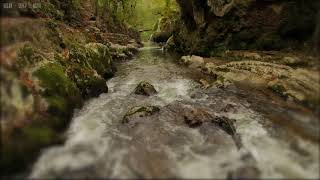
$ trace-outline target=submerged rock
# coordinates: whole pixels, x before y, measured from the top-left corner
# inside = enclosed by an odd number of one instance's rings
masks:
[[[231,180],[236,179],[255,179],[260,178],[261,173],[259,169],[253,166],[244,166],[246,167],[241,167],[237,169],[234,171],[229,172],[228,175],[227,179]]]
[[[157,92],[153,85],[148,82],[144,81],[143,81],[141,82],[140,82],[136,88],[135,87],[134,93],[140,95],[150,96],[156,94],[157,94]]]
[[[210,122],[208,121],[213,120],[213,116],[205,109],[203,108],[186,108],[183,116],[184,118],[185,123],[192,127],[198,126],[205,122]]]
[[[212,122],[216,124],[227,133],[232,136],[236,135],[236,129],[234,125],[234,120],[230,119],[226,117],[219,117],[215,118]]]
[[[128,123],[134,119],[143,117],[150,116],[160,111],[160,108],[156,106],[138,106],[130,109],[125,115],[122,120],[122,122],[123,124]]]

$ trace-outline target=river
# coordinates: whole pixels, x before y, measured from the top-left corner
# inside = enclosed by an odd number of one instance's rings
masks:
[[[134,59],[118,65],[118,70],[114,78],[107,81],[109,92],[87,101],[82,109],[76,110],[70,126],[66,133],[67,138],[65,144],[50,147],[42,151],[30,174],[30,178],[180,178],[219,178],[248,176],[253,177],[276,178],[319,178],[319,144],[309,137],[319,132],[319,122],[315,114],[304,109],[297,105],[288,105],[277,98],[257,90],[253,91],[235,86],[231,86],[227,88],[218,88],[214,87],[207,89],[200,88],[198,81],[201,74],[175,63],[175,58],[166,54],[158,47],[146,47],[141,49]],[[234,121],[237,140],[222,128],[210,122],[205,122],[196,127],[190,127],[184,122],[182,113],[194,108],[201,108],[214,117],[225,117]],[[130,107],[151,105],[160,107],[160,112],[149,117],[143,118],[133,126],[128,126],[120,122]],[[154,85],[159,93],[153,96],[148,97],[132,94],[134,89],[140,81],[147,81]],[[301,124],[302,129],[291,128],[291,124]]]

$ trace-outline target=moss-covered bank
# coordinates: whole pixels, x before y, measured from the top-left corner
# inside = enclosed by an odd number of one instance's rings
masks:
[[[108,92],[106,80],[114,76],[116,69],[114,62],[117,55],[117,49],[113,49],[112,44],[121,43],[124,48],[127,43],[132,45],[125,50],[130,54],[134,53],[140,42],[139,36],[136,31],[126,26],[116,14],[111,17],[107,16],[100,11],[107,11],[108,6],[96,8],[95,1],[74,0],[70,1],[52,0],[48,1],[40,1],[40,6],[36,8],[28,8],[20,9],[15,7],[9,11],[2,9],[1,16],[1,64],[0,68],[1,92],[1,161],[0,165],[2,176],[23,171],[32,162],[43,147],[57,143],[63,142],[63,131],[69,123],[75,108],[81,107],[84,101],[91,97],[95,97],[102,93]],[[114,42],[113,33],[117,31],[117,35],[123,37]],[[12,1],[15,6],[17,1]]]

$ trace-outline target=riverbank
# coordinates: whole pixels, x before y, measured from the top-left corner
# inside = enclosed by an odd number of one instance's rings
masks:
[[[86,14],[79,14],[78,19],[68,20],[69,14],[63,14],[58,18],[55,13],[63,12],[62,7],[48,3],[42,3],[41,9],[30,9],[26,11],[32,14],[26,15],[18,9],[13,9],[11,13],[15,10],[18,16],[13,15],[1,16],[1,120],[1,168],[4,175],[15,173],[25,169],[37,157],[41,149],[50,145],[65,142],[63,132],[68,125],[75,109],[80,108],[85,100],[108,92],[106,80],[112,78],[116,70],[115,62],[124,61],[131,58],[142,45],[136,32],[120,24],[116,34],[106,28],[107,23],[102,18],[98,21],[90,18],[94,8],[88,4],[80,4],[87,8]],[[74,13],[84,12],[69,4]],[[49,12],[47,8],[51,8]]]
[[[141,49],[133,60],[120,64],[114,78],[107,81],[109,92],[89,100],[74,116],[67,132],[67,140],[65,144],[46,149],[41,155],[33,167],[29,177],[34,178],[62,177],[67,178],[133,178],[237,178],[314,178],[319,177],[319,143],[306,136],[301,135],[310,133],[315,136],[319,131],[319,122],[316,114],[299,104],[287,102],[270,91],[253,88],[244,84],[231,84],[227,86],[215,86],[205,87],[200,79],[215,80],[211,75],[207,75],[193,68],[178,64],[179,57],[174,57],[155,47],[146,47]],[[145,93],[141,93],[141,88],[145,88]],[[149,85],[142,86],[142,82]]]

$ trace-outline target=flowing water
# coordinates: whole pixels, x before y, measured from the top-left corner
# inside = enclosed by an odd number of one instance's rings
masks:
[[[35,178],[76,178],[80,177],[113,178],[224,178],[232,174],[246,174],[253,177],[257,175],[270,178],[292,177],[299,178],[319,178],[319,144],[314,141],[310,137],[319,132],[319,121],[313,113],[297,106],[290,106],[260,91],[256,92],[234,86],[225,89],[217,88],[201,89],[197,81],[201,75],[174,62],[174,58],[163,53],[160,48],[155,47],[143,48],[133,60],[120,64],[115,77],[107,82],[109,89],[109,93],[100,95],[100,97],[89,100],[82,109],[75,112],[72,122],[67,132],[67,139],[65,144],[45,149],[33,167],[30,177]],[[235,121],[235,126],[241,145],[237,145],[235,138],[229,135],[226,131],[210,122],[205,122],[200,126],[191,128],[184,121],[183,113],[193,108],[202,108],[214,117],[226,117]],[[131,107],[145,105],[160,106],[160,112],[154,115],[142,118],[133,127],[121,123],[122,118]],[[148,97],[132,94],[133,90],[140,81],[147,81],[154,85],[159,93],[153,96]],[[289,124],[300,124],[303,128],[290,128]]]

